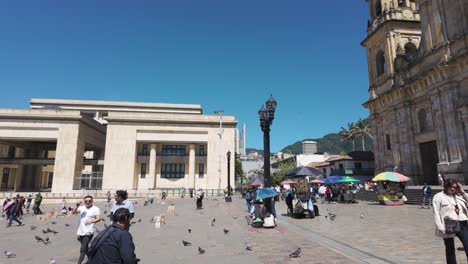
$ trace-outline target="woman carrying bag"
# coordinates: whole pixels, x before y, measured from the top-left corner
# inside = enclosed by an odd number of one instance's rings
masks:
[[[454,237],[457,236],[462,243],[468,260],[468,227],[467,223],[468,217],[468,196],[457,181],[453,179],[449,179],[444,182],[444,191],[436,194],[433,199],[434,216],[436,227],[436,235],[442,237],[444,241],[446,252],[446,260],[448,264],[457,264],[454,243]]]

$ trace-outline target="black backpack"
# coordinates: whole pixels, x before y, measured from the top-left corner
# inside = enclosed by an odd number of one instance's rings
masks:
[[[88,250],[88,254],[87,254],[89,259],[93,259],[91,258],[96,254],[97,250],[101,247],[104,241],[114,232],[115,232],[115,227],[114,227],[111,225],[105,229],[97,234],[92,240]]]

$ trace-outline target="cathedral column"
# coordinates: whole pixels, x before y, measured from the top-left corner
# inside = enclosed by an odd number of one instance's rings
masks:
[[[149,166],[148,186],[148,189],[155,189],[156,185],[156,154],[157,144],[151,144],[150,147]]]

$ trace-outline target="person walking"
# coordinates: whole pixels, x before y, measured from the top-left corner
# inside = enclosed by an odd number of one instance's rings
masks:
[[[135,247],[132,236],[128,231],[130,224],[131,214],[129,210],[125,208],[119,208],[114,213],[114,223],[103,231],[99,233],[93,241],[90,248],[88,264],[116,263],[129,264],[135,264],[140,260],[136,258],[135,251]]]
[[[249,188],[244,195],[244,198],[246,202],[247,206],[247,212],[249,213],[251,212],[252,200],[253,196],[252,191],[253,190]]]
[[[443,238],[445,246],[446,260],[447,264],[457,264],[454,243],[454,236],[458,237],[462,243],[468,262],[468,227],[467,223],[468,217],[467,213],[468,207],[468,196],[458,182],[453,179],[448,179],[444,181],[444,190],[436,194],[433,199],[433,209],[436,228],[436,235]]]
[[[423,199],[422,204],[420,208],[423,209],[427,200],[427,208],[430,209],[431,202],[432,188],[426,183],[424,183],[424,185],[422,189],[423,197]]]
[[[135,214],[134,207],[132,202],[127,200],[128,198],[128,194],[126,191],[122,190],[117,190],[115,196],[115,202],[111,210],[111,224],[115,223],[113,217],[117,209],[121,208],[125,208],[129,210],[130,214],[130,219],[133,219]]]
[[[78,241],[81,243],[80,254],[78,261],[78,264],[82,263],[85,256],[88,252],[88,247],[91,240],[93,236],[96,231],[94,224],[99,222],[101,219],[100,214],[100,210],[97,206],[93,205],[93,197],[89,195],[84,197],[84,206],[79,206],[81,205],[81,201],[77,203],[75,208],[72,213],[75,214],[80,214],[80,221],[78,229],[76,234],[78,235]]]
[[[111,192],[109,191],[108,190],[106,194],[107,200],[107,207],[111,207]]]
[[[28,213],[29,215],[29,211],[32,201],[32,196],[33,195],[29,194],[26,200],[26,204],[25,206],[27,215]]]
[[[197,209],[202,209],[202,201],[204,197],[204,193],[201,188],[197,191],[196,195],[197,199],[196,198],[196,203]]]
[[[33,212],[35,215],[39,215],[43,213],[42,212],[40,208],[40,206],[42,202],[42,196],[39,192],[38,194],[37,192],[36,197],[34,201]]]
[[[6,211],[7,219],[8,217],[8,222],[7,227],[9,227],[11,226],[13,221],[16,221],[20,227],[21,226],[23,225],[21,221],[17,220],[20,215],[21,208],[22,206],[18,198],[16,196],[14,199],[13,197],[13,202],[8,208]]]

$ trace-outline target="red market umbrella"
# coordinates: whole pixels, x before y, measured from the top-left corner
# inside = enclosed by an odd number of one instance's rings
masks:
[[[323,181],[316,179],[314,180],[313,180],[309,183],[316,183],[314,184],[323,183]]]
[[[288,179],[283,181],[279,184],[283,185],[286,184],[291,184],[289,185],[293,184],[297,184],[298,183],[292,180]]]

